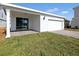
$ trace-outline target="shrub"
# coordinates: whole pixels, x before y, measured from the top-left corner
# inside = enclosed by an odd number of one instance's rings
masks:
[[[78,26],[75,26],[75,29],[78,29]]]
[[[71,26],[67,26],[67,28],[71,28]]]

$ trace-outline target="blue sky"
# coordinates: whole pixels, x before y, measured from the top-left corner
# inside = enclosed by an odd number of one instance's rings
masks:
[[[79,6],[79,3],[16,3],[16,5],[20,5],[21,6],[35,9],[46,12],[55,14],[63,16],[65,16],[66,19],[71,20],[72,20],[72,18],[74,14],[73,8],[77,6]]]

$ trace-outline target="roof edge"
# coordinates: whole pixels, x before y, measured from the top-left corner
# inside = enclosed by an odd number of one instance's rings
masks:
[[[61,18],[65,18],[66,17],[62,16],[54,14],[41,11],[30,8],[25,7],[17,5],[11,4],[5,3],[7,4],[1,3],[0,2],[1,5],[13,7],[22,9],[27,10],[29,10],[35,12],[45,14],[57,17]]]

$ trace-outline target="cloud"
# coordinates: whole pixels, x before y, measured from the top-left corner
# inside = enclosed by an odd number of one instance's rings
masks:
[[[68,11],[61,11],[62,14],[68,14],[70,12]]]
[[[53,8],[49,9],[45,12],[51,12],[49,13],[59,11],[59,8]]]

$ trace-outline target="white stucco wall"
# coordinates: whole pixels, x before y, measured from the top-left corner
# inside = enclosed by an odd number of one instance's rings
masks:
[[[48,26],[47,21],[48,21],[45,16],[45,20],[43,15],[40,15],[40,32],[44,32],[47,31],[47,24]]]
[[[40,15],[32,15],[30,18],[30,29],[37,31],[41,32],[40,31]]]
[[[39,17],[41,18],[40,23],[40,31],[42,32],[46,31],[50,31],[63,30],[64,28],[64,19],[60,18],[53,17],[47,16],[46,15],[44,20],[43,18],[45,17],[42,15]],[[55,20],[59,20],[60,21],[55,21]]]

